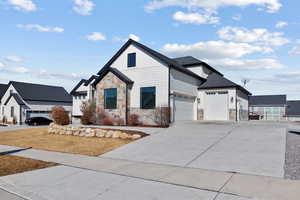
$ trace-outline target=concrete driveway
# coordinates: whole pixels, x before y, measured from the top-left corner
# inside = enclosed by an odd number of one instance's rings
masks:
[[[237,172],[241,173],[277,177],[284,177],[284,171],[285,149],[287,124],[271,123],[255,123],[251,122],[235,123],[209,122],[211,123],[188,122],[176,124],[176,125],[158,134],[150,136],[103,155],[102,157],[130,160],[144,162],[199,168],[224,171]]]

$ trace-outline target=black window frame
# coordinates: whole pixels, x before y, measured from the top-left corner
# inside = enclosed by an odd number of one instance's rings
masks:
[[[156,87],[152,86],[153,87],[141,87],[140,90],[140,109],[155,109],[156,107]],[[151,105],[147,105],[147,103],[145,106],[145,99],[142,98],[144,97],[143,94],[147,92],[143,91],[144,90],[145,90],[149,89],[154,89],[154,103],[148,103]]]
[[[117,109],[117,88],[108,88],[104,89],[104,93],[103,97],[104,95],[103,99],[104,97],[104,109],[111,109],[109,110]],[[111,98],[115,98],[114,103],[114,105],[111,105],[107,104],[107,92],[110,91],[115,91],[115,97],[111,97]]]
[[[13,112],[15,111],[14,106],[11,106],[10,115],[12,117],[14,117],[15,113]]]
[[[136,67],[136,53],[129,53],[127,56],[127,65],[129,68],[132,67]],[[133,56],[135,57],[132,57]]]

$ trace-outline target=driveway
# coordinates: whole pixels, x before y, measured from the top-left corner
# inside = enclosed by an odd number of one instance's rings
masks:
[[[284,177],[285,144],[286,142],[286,124],[272,123],[257,123],[251,122],[235,123],[209,122],[205,123],[193,122],[185,122],[177,124],[170,128],[158,134],[147,137],[105,154],[101,156],[103,157],[130,160],[143,162],[172,165],[186,167],[199,168],[223,171],[237,172],[241,173],[277,177]]]

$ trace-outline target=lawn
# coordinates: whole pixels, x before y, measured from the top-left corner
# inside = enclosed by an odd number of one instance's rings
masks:
[[[7,155],[3,155],[1,156],[0,157],[0,176],[4,176],[13,174],[20,173],[28,171],[50,167],[58,165],[58,164],[29,159],[30,158],[24,158],[16,156]]]
[[[113,150],[129,143],[133,141],[129,139],[123,140],[125,139],[103,138],[91,137],[91,138],[75,136],[62,135],[50,134],[47,132],[47,128],[31,128],[33,129],[28,129],[9,131],[0,131],[0,144],[5,145],[27,148],[31,147],[35,149],[45,150],[50,151],[61,152],[94,156],[100,155]]]

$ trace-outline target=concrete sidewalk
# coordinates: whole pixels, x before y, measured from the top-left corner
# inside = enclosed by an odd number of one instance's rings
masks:
[[[219,195],[228,194],[232,194],[244,197],[248,197],[275,200],[298,200],[300,195],[300,181],[291,181],[278,178],[274,178],[263,176],[256,176],[243,174],[223,172],[209,170],[190,168],[167,165],[155,164],[106,158],[70,154],[30,149],[13,154],[15,155],[40,160],[59,163],[66,166],[78,168],[85,170],[125,177],[132,178],[136,181],[152,181],[156,183],[160,183],[213,192]],[[19,149],[14,147],[0,145],[0,152]],[[50,178],[54,173],[47,173],[47,170],[43,170],[41,174]],[[0,179],[5,181],[5,177]]]

